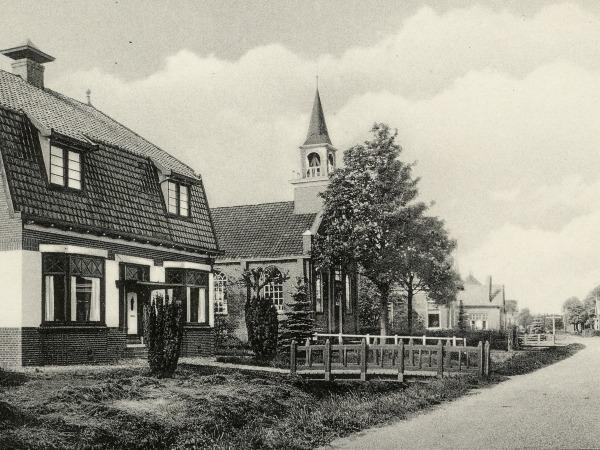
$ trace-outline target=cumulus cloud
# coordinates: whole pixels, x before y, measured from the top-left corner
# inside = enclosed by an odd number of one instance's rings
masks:
[[[373,121],[384,121],[398,128],[406,160],[416,160],[424,199],[437,201],[433,211],[444,217],[459,242],[458,258],[461,268],[506,283],[510,295],[538,310],[550,310],[571,294],[582,295],[600,280],[594,253],[595,226],[600,219],[600,207],[595,200],[600,192],[600,136],[597,125],[600,109],[600,18],[580,8],[567,3],[546,6],[531,18],[478,6],[439,13],[426,6],[400,24],[396,33],[371,46],[350,48],[339,56],[323,55],[312,61],[276,43],[252,49],[237,60],[230,61],[181,49],[168,58],[160,70],[145,78],[127,81],[98,70],[76,71],[67,76],[49,80],[50,86],[79,98],[89,86],[94,104],[190,164],[203,175],[211,205],[236,204],[292,198],[288,179],[297,167],[298,147],[305,134],[312,101],[315,71],[320,73],[322,97],[332,138],[341,150],[365,138]]]

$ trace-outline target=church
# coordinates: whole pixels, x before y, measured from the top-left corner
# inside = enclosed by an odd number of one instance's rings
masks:
[[[266,285],[262,294],[271,298],[283,320],[298,278],[304,278],[309,284],[317,331],[329,333],[356,333],[359,327],[357,298],[358,290],[356,273],[337,267],[327,271],[317,271],[311,256],[314,236],[318,233],[322,218],[322,200],[319,195],[327,187],[331,173],[335,170],[338,156],[329,136],[319,92],[317,87],[306,140],[298,149],[299,177],[291,181],[294,193],[291,201],[212,208],[211,213],[220,248],[223,254],[218,256],[214,265],[215,273],[215,314],[229,314],[228,304],[236,290],[238,299],[247,295],[246,290],[237,282],[244,270],[261,267],[266,268],[272,266],[290,277],[286,282]],[[240,324],[240,334],[243,338],[244,326]],[[243,314],[239,321],[243,322]]]

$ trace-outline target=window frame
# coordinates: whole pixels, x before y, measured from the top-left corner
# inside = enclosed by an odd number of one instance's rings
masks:
[[[62,253],[57,253],[49,252],[41,254],[42,258],[41,283],[42,293],[41,300],[41,322],[43,327],[62,326],[106,326],[106,308],[105,304],[106,290],[106,259],[100,257],[80,254]],[[90,278],[98,278],[100,291],[99,296],[100,320],[96,321],[79,321],[70,319],[73,315],[72,306],[74,301],[71,297],[72,287],[72,279],[78,276]],[[63,320],[47,320],[46,315],[46,294],[47,290],[46,279],[47,276],[62,276],[64,280],[63,306],[64,316]],[[86,260],[95,260],[99,265],[102,276],[88,275],[83,275],[74,270],[75,265],[73,261]],[[46,261],[50,258],[59,258],[63,260],[63,271],[52,271],[46,270]]]
[[[265,285],[262,289],[262,294],[265,299],[268,295],[272,296],[271,300],[273,304],[276,308],[278,314],[285,314],[285,294],[283,289],[284,283],[280,281],[281,282],[272,282]],[[281,303],[275,303],[276,296],[272,294],[281,294]],[[273,266],[269,266],[264,270],[268,269],[273,268],[281,274],[281,271],[277,267]],[[267,294],[267,288],[273,293]]]
[[[166,209],[169,216],[181,218],[191,218],[191,185],[183,183],[177,180],[167,179],[166,181],[167,185],[166,192]],[[185,188],[187,200],[187,208],[182,208],[182,201],[181,194],[182,188]],[[174,213],[171,209],[171,185],[175,186],[174,209]],[[182,209],[186,209],[186,213],[182,214]]]
[[[84,167],[83,160],[84,156],[83,152],[68,146],[50,143],[48,175],[48,181],[50,186],[55,189],[66,190],[74,192],[82,192],[84,189]],[[53,164],[53,158],[60,157],[62,164],[62,175],[53,174],[52,169],[54,167],[60,167]],[[70,158],[71,154],[78,156],[78,170],[71,167],[71,162],[75,160]],[[79,180],[70,177],[71,170],[79,173]],[[70,180],[79,181],[79,187],[72,186],[69,182]],[[62,184],[53,180],[53,176],[60,176],[62,179]],[[56,149],[62,152],[62,156],[53,155],[53,150],[57,150]]]
[[[321,156],[316,152],[312,152],[307,155],[307,165],[306,178],[316,178],[322,176],[322,169]],[[317,162],[314,166],[313,163],[312,165],[313,161]]]
[[[222,272],[218,271],[214,271],[213,276],[213,291],[214,295],[213,297],[214,311],[216,315],[221,315],[223,316],[228,315],[227,292],[226,286],[227,282],[227,276]],[[220,292],[223,296],[219,299],[217,299],[217,296]],[[219,309],[219,303],[221,306]]]
[[[181,282],[175,284],[181,284],[186,293],[182,303],[185,313],[185,326],[208,326],[210,323],[210,300],[209,295],[210,291],[209,287],[210,281],[208,272],[195,269],[171,268],[165,269],[165,279],[168,284],[178,280],[173,280],[174,276],[180,277]],[[203,289],[205,294],[205,304],[204,311],[205,321],[201,322],[192,322],[189,320],[191,316],[190,301],[191,288]],[[175,300],[174,292],[170,297],[173,300]],[[201,283],[194,283],[194,278]]]

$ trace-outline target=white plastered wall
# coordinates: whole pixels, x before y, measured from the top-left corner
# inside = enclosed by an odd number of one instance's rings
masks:
[[[119,290],[116,285],[116,282],[119,278],[119,265],[117,261],[107,259],[105,262],[105,309],[106,325],[109,327],[119,327]]]
[[[42,321],[42,257],[41,252],[21,250],[22,270],[22,327],[39,327]]]
[[[14,328],[22,326],[22,250],[13,250],[11,251],[5,251],[0,253],[0,285],[3,289],[3,293],[0,297],[0,327]]]

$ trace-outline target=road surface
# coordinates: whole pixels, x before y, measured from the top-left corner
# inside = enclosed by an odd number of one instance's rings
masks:
[[[398,423],[352,435],[333,442],[330,448],[341,449],[393,449],[478,448],[600,448],[600,337],[579,340],[587,347],[569,358],[526,375],[516,376],[493,387],[474,391],[469,395]]]

